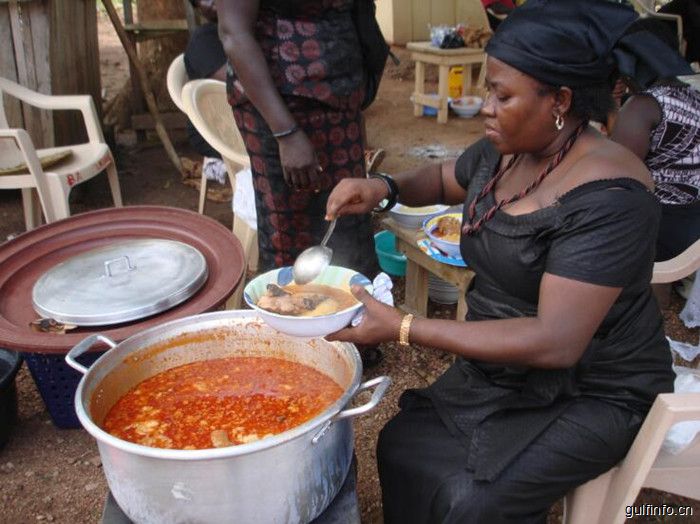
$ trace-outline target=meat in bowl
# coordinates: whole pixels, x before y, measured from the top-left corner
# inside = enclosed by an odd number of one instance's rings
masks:
[[[350,293],[327,285],[313,284],[298,285],[292,284],[282,287],[270,282],[265,293],[257,301],[258,307],[274,313],[293,316],[315,316],[330,315],[351,307],[358,302]]]

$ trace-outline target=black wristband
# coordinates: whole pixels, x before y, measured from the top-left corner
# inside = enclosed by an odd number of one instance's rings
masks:
[[[378,212],[384,212],[388,211],[394,207],[398,201],[399,191],[397,184],[390,176],[384,173],[375,172],[369,174],[369,178],[373,178],[381,180],[385,183],[389,191],[384,205],[374,209]]]
[[[300,130],[299,125],[295,124],[292,127],[286,130],[280,132],[274,133],[272,133],[272,136],[277,139],[286,137],[291,135]]]

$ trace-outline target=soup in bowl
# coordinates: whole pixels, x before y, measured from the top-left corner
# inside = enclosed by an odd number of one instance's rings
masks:
[[[389,210],[389,214],[401,227],[412,229],[419,229],[425,220],[446,212],[449,206],[443,205],[435,205],[416,207],[410,207],[397,203],[393,208]]]
[[[339,330],[347,326],[362,307],[361,303],[355,299],[350,290],[351,285],[362,285],[370,294],[374,291],[371,282],[363,275],[352,270],[336,266],[328,266],[314,281],[304,285],[294,284],[291,267],[287,266],[259,275],[246,285],[244,292],[244,300],[270,326],[286,334],[302,337],[320,337]]]

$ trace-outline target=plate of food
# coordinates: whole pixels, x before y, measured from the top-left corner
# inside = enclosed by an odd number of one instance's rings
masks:
[[[433,245],[428,238],[424,238],[417,241],[417,245],[422,251],[435,260],[450,265],[460,267],[469,267],[461,256],[457,257],[449,256],[442,252]]]
[[[423,229],[428,238],[418,240],[418,246],[427,254],[436,260],[452,265],[466,267],[466,264],[461,256],[460,244],[462,221],[462,213],[458,212],[446,213],[424,220]]]
[[[244,299],[249,306],[256,311],[267,324],[283,333],[300,337],[321,337],[346,327],[363,306],[351,293],[350,287],[355,284],[363,286],[370,294],[374,293],[372,283],[363,275],[353,270],[337,266],[329,266],[313,281],[304,285],[294,284],[291,265],[270,271],[256,277],[247,284],[244,290]]]

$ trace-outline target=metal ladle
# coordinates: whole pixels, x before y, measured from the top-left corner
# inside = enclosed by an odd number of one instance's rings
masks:
[[[333,252],[326,244],[334,230],[338,218],[334,218],[331,222],[320,244],[320,245],[310,247],[301,252],[294,263],[292,269],[292,273],[295,283],[301,285],[309,283],[319,276],[330,263]]]

